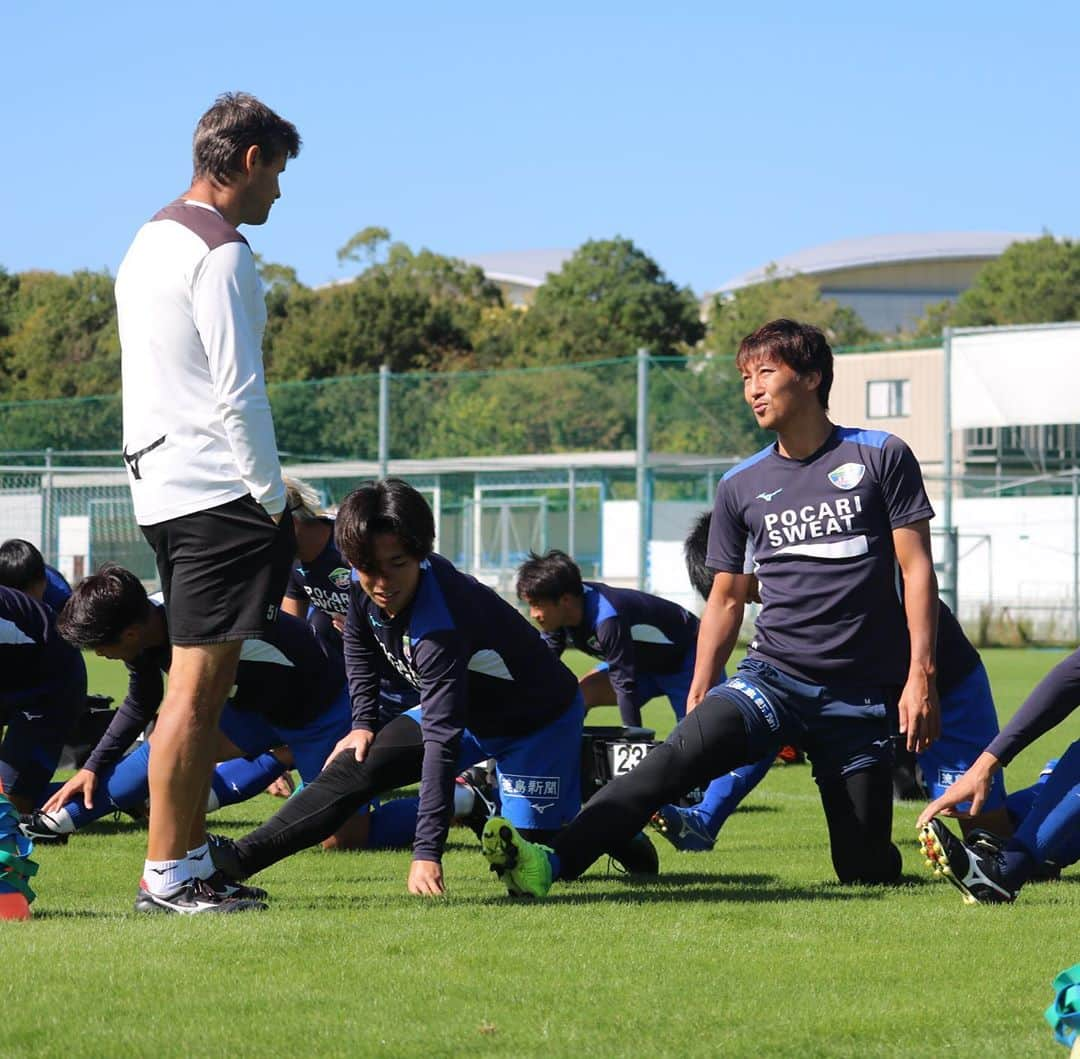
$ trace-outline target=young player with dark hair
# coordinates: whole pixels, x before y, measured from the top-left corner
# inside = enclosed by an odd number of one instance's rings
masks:
[[[7,727],[0,748],[0,786],[20,812],[28,812],[40,801],[57,766],[66,738],[86,706],[86,668],[81,654],[65,642],[57,632],[53,610],[24,592],[0,585],[0,728]]]
[[[929,541],[930,508],[917,462],[906,445],[893,435],[834,426],[826,416],[833,355],[820,329],[777,319],[743,340],[736,360],[758,426],[776,433],[778,441],[728,472],[718,487],[710,530],[708,565],[716,571],[697,643],[697,665],[685,720],[631,772],[606,785],[547,849],[522,838],[509,822],[494,817],[484,829],[484,856],[521,891],[543,896],[556,878],[573,878],[598,855],[602,843],[632,834],[661,805],[741,765],[760,761],[785,741],[803,746],[813,765],[827,821],[834,869],[843,883],[892,883],[901,875],[901,856],[892,842],[891,730],[897,716],[910,748],[921,752],[938,737],[934,650],[937,594]],[[756,563],[762,606],[747,657],[725,684],[716,683],[736,641],[751,581],[744,569],[748,547]],[[906,587],[902,605],[894,587],[897,562]]]
[[[603,663],[580,680],[586,707],[618,704],[623,725],[641,725],[641,705],[655,697],[666,695],[678,720],[685,716],[687,696],[693,674],[698,623],[696,616],[674,603],[641,591],[613,588],[600,582],[583,581],[578,565],[563,551],[552,550],[541,556],[532,552],[517,572],[516,595],[528,605],[531,617],[540,627],[544,641],[559,657],[567,648],[575,648]]]
[[[65,577],[53,567],[45,563],[40,551],[30,542],[16,537],[0,543],[0,584],[23,591],[40,601],[46,603],[54,612],[58,612],[71,594],[71,588]]]
[[[174,645],[170,681],[155,733],[158,750],[150,767],[151,804],[144,878],[159,908],[182,914],[241,911],[248,906],[224,901],[196,881],[194,860],[185,852],[204,815],[217,722],[235,675],[243,641],[260,636],[276,614],[294,554],[292,519],[284,510],[284,489],[265,384],[261,345],[267,311],[253,253],[237,226],[264,224],[280,194],[279,177],[301,146],[296,128],[250,94],[223,94],[199,120],[193,143],[194,176],[189,190],[140,227],[119,268],[115,287],[121,350],[124,448],[136,518],[156,557]],[[148,906],[140,885],[138,906]]]
[[[980,813],[992,794],[995,777],[1019,752],[1062,721],[1080,704],[1080,649],[1059,663],[1036,687],[1011,720],[966,771],[922,812],[918,821],[920,842],[928,865],[958,888],[967,903],[1009,903],[1015,899],[1024,885],[1047,867],[1059,870],[1080,860],[1080,739],[1071,744],[1038,790],[1033,803],[1012,837],[1004,841],[985,835],[969,835],[966,843],[955,837],[937,816],[967,816]]]
[[[549,836],[573,816],[580,804],[580,747],[584,706],[575,676],[552,654],[529,623],[498,595],[433,552],[435,530],[432,512],[423,497],[404,481],[389,478],[358,489],[342,502],[336,520],[337,544],[355,571],[344,635],[346,664],[353,707],[353,731],[341,740],[323,774],[291,798],[269,822],[235,843],[217,839],[211,848],[216,861],[233,878],[244,878],[320,840],[360,805],[385,790],[420,781],[420,806],[407,889],[413,894],[434,895],[445,891],[441,860],[450,818],[455,772],[476,761],[494,756],[504,812],[529,834]],[[422,704],[376,731],[379,679],[390,667],[419,689]],[[655,851],[628,835],[629,841],[611,851],[624,861],[651,854],[650,867],[655,872]]]

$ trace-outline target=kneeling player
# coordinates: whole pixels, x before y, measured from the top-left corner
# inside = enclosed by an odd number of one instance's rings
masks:
[[[586,709],[601,705],[618,705],[623,725],[640,726],[642,705],[653,698],[665,694],[679,720],[686,715],[686,701],[694,671],[698,618],[675,603],[644,592],[613,588],[599,582],[583,581],[578,565],[562,551],[552,550],[543,556],[532,553],[518,570],[516,588],[518,597],[526,603],[548,646],[559,656],[568,648],[575,648],[603,663],[580,680]]]
[[[1032,804],[1012,838],[1000,843],[981,839],[966,844],[955,837],[935,815],[962,816],[979,812],[991,792],[994,778],[1020,751],[1066,718],[1080,703],[1080,649],[1059,663],[1038,685],[1002,731],[961,777],[923,811],[918,820],[920,841],[929,865],[959,889],[967,903],[1005,903],[1013,901],[1025,884],[1048,866],[1059,870],[1080,860],[1080,740],[1074,741],[1039,788]]]
[[[420,805],[407,888],[414,894],[431,895],[445,892],[441,860],[450,820],[455,773],[482,758],[495,757],[503,811],[529,835],[549,837],[577,812],[580,802],[580,746],[584,707],[575,676],[554,657],[525,619],[499,596],[434,553],[434,515],[421,494],[400,479],[386,479],[350,493],[339,509],[336,526],[338,547],[355,569],[344,636],[354,729],[335,748],[336,755],[319,777],[289,800],[271,820],[236,843],[220,840],[211,848],[216,861],[231,877],[242,879],[320,840],[361,804],[384,791],[420,780]],[[420,691],[421,707],[391,721],[375,735],[380,676],[392,668]],[[655,853],[642,835],[616,846],[600,845],[626,863],[635,854],[655,872]]]
[[[23,591],[0,586],[0,727],[7,726],[0,748],[0,788],[21,813],[31,810],[43,796],[59,760],[67,736],[86,706],[86,668],[81,654],[63,641],[57,632],[53,611]]]

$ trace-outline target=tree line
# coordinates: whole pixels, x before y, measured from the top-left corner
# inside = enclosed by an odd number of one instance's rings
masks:
[[[395,241],[383,227],[358,231],[338,252],[339,261],[357,269],[354,279],[308,288],[287,265],[259,261],[269,307],[264,352],[282,447],[307,454],[369,454],[376,397],[373,375],[383,363],[407,378],[395,380],[392,450],[396,456],[633,447],[635,414],[633,366],[605,365],[644,348],[663,362],[653,388],[654,450],[741,453],[759,441],[729,356],[743,336],[768,319],[786,315],[822,326],[836,347],[937,337],[943,327],[1051,322],[1080,319],[1080,244],[1050,236],[1012,246],[985,267],[956,302],[933,306],[909,335],[878,335],[869,330],[852,310],[824,297],[812,277],[771,274],[764,282],[702,305],[695,293],[670,281],[658,264],[628,238],[587,241],[540,287],[527,311],[506,303],[499,288],[475,265]],[[0,267],[0,402],[109,395],[119,391],[120,365],[112,276],[103,271],[9,273]],[[0,448],[34,447],[34,437],[14,428],[9,406],[0,415]],[[509,368],[550,370],[502,375],[494,370]],[[102,419],[105,436],[116,430],[110,414]]]

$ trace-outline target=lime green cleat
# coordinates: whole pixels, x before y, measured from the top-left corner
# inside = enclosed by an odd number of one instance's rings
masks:
[[[551,863],[547,854],[551,852],[549,847],[525,840],[505,818],[494,816],[487,821],[481,837],[482,851],[492,870],[496,872],[505,884],[511,896],[545,897],[552,886]]]

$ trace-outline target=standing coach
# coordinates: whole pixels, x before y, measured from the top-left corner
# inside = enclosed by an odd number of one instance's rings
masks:
[[[264,224],[279,193],[279,176],[302,142],[295,127],[249,94],[223,94],[199,121],[193,143],[194,175],[190,189],[140,228],[117,273],[116,296],[122,356],[124,450],[137,521],[156,555],[173,646],[168,690],[155,728],[149,778],[151,798],[147,859],[135,906],[138,911],[192,914],[266,907],[255,901],[232,898],[200,881],[192,865],[207,856],[204,818],[214,731],[234,677],[243,640],[259,637],[277,612],[293,557],[294,543],[265,385],[261,346],[267,312],[252,250],[237,226]]]

